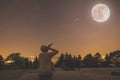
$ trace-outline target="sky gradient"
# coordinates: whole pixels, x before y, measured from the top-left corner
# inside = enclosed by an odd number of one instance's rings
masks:
[[[71,53],[75,55],[79,54],[83,56],[84,56],[89,53],[96,54],[94,53],[99,52],[103,55],[112,51],[120,49],[120,36],[119,38],[120,32],[120,8],[119,10],[120,4],[120,0],[0,0],[0,54],[4,56],[5,57],[11,53],[15,52],[19,52],[24,56],[37,56],[40,52],[39,47],[43,44],[48,44],[52,42],[55,43],[53,47],[58,49],[60,53],[64,53],[67,52]],[[111,13],[111,15],[108,21],[104,23],[98,23],[93,20],[91,16],[91,10],[93,6],[98,3],[103,3],[109,6]]]

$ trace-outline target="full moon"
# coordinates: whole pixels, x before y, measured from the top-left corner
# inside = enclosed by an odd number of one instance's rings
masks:
[[[91,14],[92,18],[97,22],[105,22],[109,19],[110,15],[110,10],[108,6],[104,4],[96,4],[92,9]]]

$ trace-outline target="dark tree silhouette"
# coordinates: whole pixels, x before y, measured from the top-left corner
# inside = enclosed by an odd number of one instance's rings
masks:
[[[64,66],[70,70],[75,70],[74,67],[74,60],[71,54],[66,53],[65,55]]]
[[[4,66],[4,57],[3,59],[2,55],[0,55],[0,70],[3,70]]]
[[[39,68],[39,58],[36,56],[33,62],[33,65],[35,69]]]
[[[94,61],[95,65],[93,66],[97,67],[100,67],[101,65],[101,55],[98,51],[94,56]]]
[[[6,62],[8,60],[12,60],[14,62],[12,63],[11,64],[12,68],[15,69],[20,69],[25,67],[24,57],[22,57],[21,58],[20,53],[13,53],[9,55],[8,55],[6,59]]]
[[[58,60],[55,65],[55,67],[59,67],[63,68],[64,66],[64,54],[61,54]]]
[[[81,55],[76,56],[72,56],[72,55],[67,53],[63,54],[61,54],[59,58],[58,57],[58,61],[55,63],[55,67],[61,68],[65,70],[75,70],[75,69],[79,70],[81,68],[90,68],[105,67],[120,67],[120,50],[116,50],[116,51],[111,52],[107,54],[106,54],[104,59],[101,58],[101,55],[98,51],[93,57],[92,54],[87,54],[83,59],[83,61]],[[32,62],[29,58],[25,57],[23,57],[19,54],[21,53],[13,53],[9,55],[8,55],[6,59],[4,61],[4,57],[3,59],[2,55],[0,55],[0,70],[7,69],[37,69],[39,66],[39,61],[38,57],[35,57],[34,61]],[[11,60],[12,62],[8,64],[3,62]]]
[[[78,55],[76,58],[74,55],[74,67],[77,68],[78,72],[81,66],[82,68],[82,59],[81,55]]]
[[[109,54],[106,54],[105,57],[105,61],[103,65],[105,66],[103,67],[110,67],[110,65],[112,62],[110,57]]]
[[[113,52],[110,54],[110,55],[112,63],[113,64],[118,67],[120,66],[119,62],[120,64],[120,51],[118,50]]]
[[[84,67],[95,67],[94,57],[90,54],[89,54],[85,56],[83,60]]]
[[[83,68],[85,67],[90,68],[105,67],[110,67],[111,64],[113,64],[117,67],[119,67],[120,65],[120,51],[116,51],[112,52],[108,54],[107,53],[104,59],[102,58],[100,53],[98,51],[93,57],[92,54],[87,54],[83,59],[82,61],[82,58],[79,54],[77,57],[75,56],[72,57],[72,55],[67,53],[63,54],[62,53],[58,60],[56,64],[55,63],[55,67],[60,67],[66,70],[75,70],[75,67],[78,71],[80,67]]]
[[[26,69],[27,69],[31,68],[31,64],[32,65],[29,59],[28,58],[24,58],[25,68]]]
[[[120,67],[120,51],[118,49],[117,51],[111,52],[108,54],[106,54],[105,59],[106,65],[109,67],[116,67],[114,66],[119,67]]]

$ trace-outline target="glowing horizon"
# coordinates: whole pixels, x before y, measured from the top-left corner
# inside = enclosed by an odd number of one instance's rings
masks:
[[[21,55],[30,57],[31,56],[38,56],[40,52],[39,47],[44,44],[54,43],[53,48],[54,48],[58,49],[60,53],[59,52],[58,56],[62,53],[68,52],[69,53],[73,53],[71,54],[76,55],[81,54],[79,55],[84,56],[89,53],[94,54],[98,52],[99,52],[103,55],[112,51],[119,50],[120,50],[120,36],[119,38],[120,30],[120,22],[120,18],[119,12],[120,14],[120,8],[119,10],[120,5],[118,4],[120,0],[110,1],[112,0],[99,0],[101,1],[93,0],[70,0],[66,1],[64,0],[56,1],[46,0],[48,1],[40,0],[39,1],[35,0],[24,1],[18,0],[12,0],[8,1],[4,0],[5,1],[0,1],[0,21],[0,50],[0,54],[4,56],[5,57],[9,55],[10,53],[17,52],[21,53]],[[93,20],[91,16],[91,10],[96,3],[103,3],[109,6],[111,13],[110,17],[106,22],[102,23],[98,23]]]

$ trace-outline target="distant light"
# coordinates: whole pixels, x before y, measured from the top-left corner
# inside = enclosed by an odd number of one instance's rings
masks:
[[[53,57],[52,62],[55,63],[57,62],[58,58],[59,57]]]
[[[105,56],[102,56],[102,59],[105,59]]]
[[[35,56],[30,56],[30,60],[33,62],[34,62]]]
[[[9,64],[15,62],[12,60],[7,60],[9,61],[5,61],[5,64]]]

